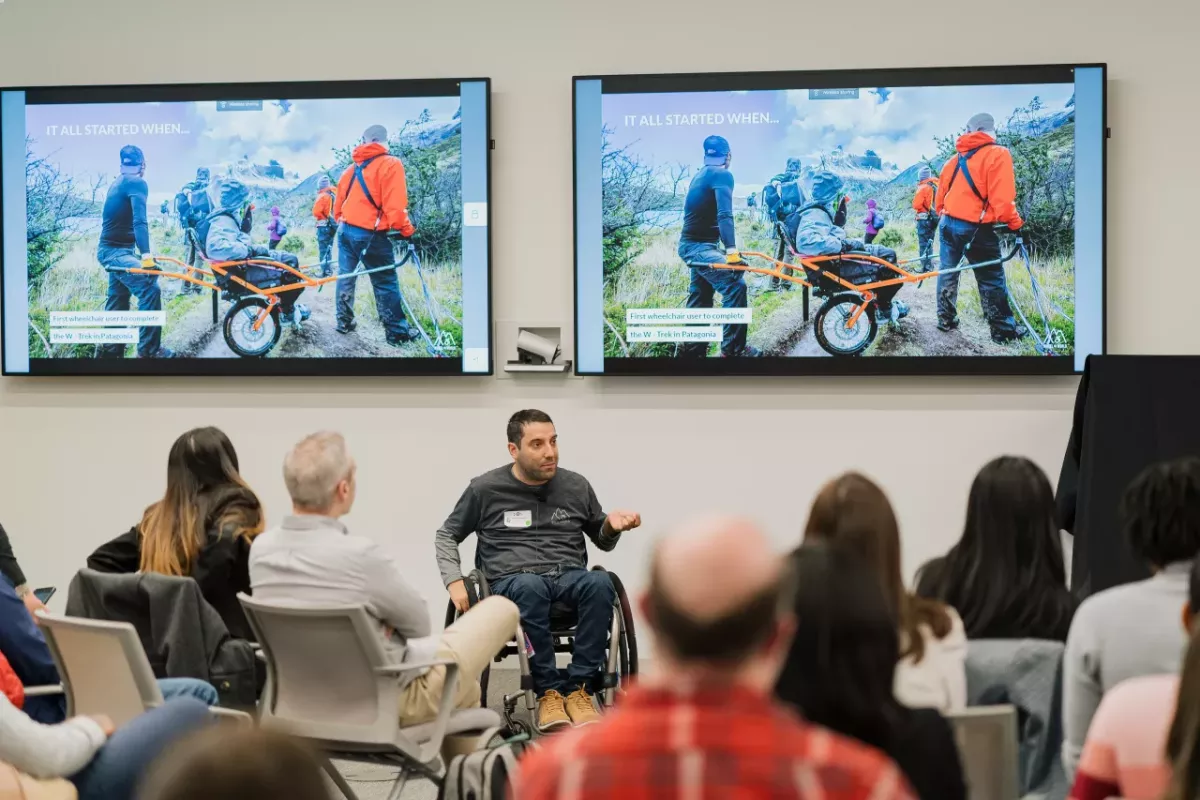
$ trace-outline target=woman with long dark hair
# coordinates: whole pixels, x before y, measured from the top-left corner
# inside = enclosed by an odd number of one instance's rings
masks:
[[[862,564],[832,547],[821,543],[801,546],[791,557],[797,591],[794,608],[798,626],[776,688],[777,697],[799,710],[807,720],[856,739],[883,751],[897,763],[920,798],[931,800],[957,800],[967,796],[952,730],[935,708],[909,709],[896,700],[892,686],[899,655],[897,626],[878,583]]]
[[[113,573],[150,572],[176,576],[190,576],[197,581],[204,597],[222,617],[230,633],[237,638],[254,639],[237,598],[239,592],[250,593],[248,560],[251,542],[265,527],[261,503],[239,473],[237,453],[227,436],[216,427],[204,427],[187,431],[175,441],[168,456],[167,487],[162,499],[147,507],[140,522],[126,533],[96,550],[88,559],[89,569]]]
[[[1056,521],[1053,491],[1043,470],[1024,457],[1004,456],[987,463],[976,476],[971,487],[962,537],[945,555],[928,563],[919,571],[917,594],[952,605],[962,618],[968,639],[997,638],[1005,639],[1030,638],[1065,641],[1076,605],[1067,587],[1060,536]]]
[[[961,620],[953,609],[939,602],[911,595],[905,586],[901,570],[901,548],[898,524],[890,503],[880,487],[861,474],[850,472],[839,476],[822,487],[813,503],[805,530],[804,541],[833,541],[839,549],[859,559],[873,575],[882,589],[892,617],[896,620],[900,638],[900,659],[895,676],[895,694],[900,701],[912,707],[935,707],[945,711],[966,706],[966,679],[965,670],[966,640]]]

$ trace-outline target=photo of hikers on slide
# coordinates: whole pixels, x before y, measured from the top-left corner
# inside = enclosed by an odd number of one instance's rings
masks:
[[[425,97],[29,106],[26,116],[26,204],[30,355],[34,358],[315,358],[428,357],[461,353],[461,125],[458,97]],[[159,312],[157,322],[142,316],[122,326],[107,324],[104,315],[89,316],[87,331],[60,312]]]
[[[1074,85],[1052,84],[604,95],[602,157],[605,330],[605,357],[1011,356],[1074,354]],[[631,314],[645,309],[682,311],[673,315]],[[687,316],[718,308],[726,317]],[[731,308],[744,315],[730,323]]]

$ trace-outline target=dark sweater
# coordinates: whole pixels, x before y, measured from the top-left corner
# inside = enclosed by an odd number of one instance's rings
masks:
[[[27,581],[26,577],[21,569],[13,551],[8,535],[4,528],[0,525],[0,572],[15,588],[24,585]]]
[[[191,577],[198,583],[203,597],[219,613],[232,637],[254,641],[254,636],[237,597],[238,593],[250,594],[249,561],[250,544],[244,537],[223,535],[210,529],[207,540],[192,565]],[[135,527],[99,548],[86,559],[88,568],[105,573],[134,573],[140,569],[142,539],[139,529]]]
[[[902,714],[889,742],[881,749],[896,762],[921,800],[966,800],[967,792],[957,747],[950,725],[935,708],[916,709],[902,708]]]
[[[142,255],[150,253],[149,227],[147,213],[148,185],[141,177],[125,175],[117,179],[110,187],[103,206],[100,242],[101,247],[131,248],[135,246]]]
[[[736,247],[736,240],[733,211],[733,193],[735,182],[732,174],[727,168],[707,166],[700,170],[690,184],[684,203],[684,216],[681,237],[683,241],[707,243],[721,241],[727,249]]]

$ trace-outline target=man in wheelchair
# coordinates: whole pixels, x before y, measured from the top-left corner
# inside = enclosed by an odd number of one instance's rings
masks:
[[[514,463],[490,471],[472,480],[434,539],[438,565],[453,602],[461,613],[468,609],[468,596],[461,569],[458,545],[473,533],[478,534],[476,564],[486,576],[491,593],[509,598],[519,607],[521,624],[533,650],[530,661],[534,689],[538,695],[537,726],[543,731],[569,725],[594,722],[599,718],[592,696],[603,670],[617,592],[605,571],[588,571],[585,534],[601,550],[612,551],[623,532],[640,526],[640,514],[622,511],[604,513],[589,482],[579,474],[558,468],[557,434],[550,416],[534,409],[515,412],[507,424],[508,448]],[[558,602],[574,609],[577,621],[571,664],[563,675],[557,667],[551,628],[551,606]]]
[[[847,238],[844,228],[835,224],[835,215],[843,196],[843,180],[829,171],[820,171],[813,176],[811,201],[787,219],[786,226],[795,244],[796,251],[803,257],[842,255],[847,257],[834,261],[820,262],[822,269],[835,273],[845,281],[855,284],[862,284],[899,276],[898,274],[874,262],[854,259],[854,254],[865,254],[897,264],[897,253],[892,249]],[[908,307],[902,302],[893,300],[903,284],[875,288],[877,321],[881,324],[897,322],[908,314]],[[818,279],[817,287],[828,294],[845,289],[834,281]]]
[[[299,266],[298,258],[292,254],[253,244],[250,234],[244,230],[241,222],[248,199],[248,189],[238,180],[226,179],[219,182],[217,188],[218,207],[206,217],[196,228],[198,239],[202,243],[205,257],[212,262],[239,261],[250,259],[269,259],[295,268]],[[302,282],[302,278],[286,270],[259,264],[226,268],[229,275],[235,275],[262,289]],[[304,288],[279,292],[281,323],[298,323],[309,318],[311,310],[296,301]],[[224,290],[235,296],[245,293],[244,289],[227,277],[218,274],[217,283]]]

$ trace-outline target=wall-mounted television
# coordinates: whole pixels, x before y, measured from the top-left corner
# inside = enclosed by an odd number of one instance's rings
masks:
[[[576,77],[574,87],[576,370],[589,375],[952,374],[1070,374],[1105,346],[1105,65],[1056,66]]]
[[[489,79],[395,81],[0,88],[0,255],[3,319],[3,373],[12,375],[490,375]]]

